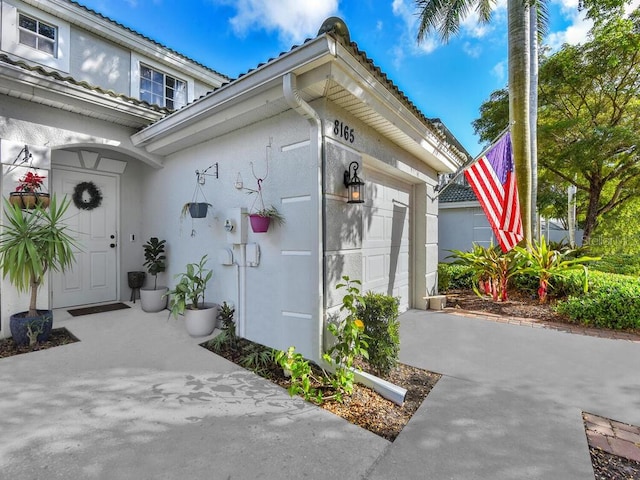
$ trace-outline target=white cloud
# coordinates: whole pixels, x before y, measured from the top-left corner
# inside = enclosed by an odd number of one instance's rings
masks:
[[[585,42],[589,32],[593,24],[592,21],[587,19],[585,11],[579,9],[578,0],[554,0],[560,7],[560,11],[562,15],[569,23],[564,30],[549,33],[545,42],[554,51],[558,50],[563,44],[577,45]]]
[[[314,37],[325,19],[336,14],[338,10],[338,0],[271,0],[267,1],[261,0],[219,0],[218,2],[235,8],[237,14],[229,20],[236,35],[243,36],[250,30],[265,30],[269,32],[276,31],[285,44],[298,43],[309,37]]]
[[[419,18],[416,13],[414,1],[409,0],[393,0],[392,7],[394,15],[403,21],[407,33],[400,38],[402,49],[417,54],[429,54],[443,45],[437,33],[432,31],[424,38],[420,44],[416,44],[416,39],[419,26]],[[461,20],[459,33],[457,37],[463,39],[479,39],[483,38],[496,29],[496,24],[504,23],[507,0],[498,0],[492,14],[491,24],[480,25],[477,11],[473,10]],[[463,49],[466,54],[474,58],[479,56],[482,50],[480,45],[464,42]]]
[[[418,17],[414,8],[413,2],[407,3],[406,0],[393,0],[392,5],[393,14],[401,19],[405,25],[404,33],[400,38],[400,45],[395,48],[396,51],[401,52],[404,58],[404,51],[427,54],[432,52],[441,45],[436,34],[432,32],[425,36],[423,40],[419,43],[416,42],[418,27]],[[397,55],[396,62],[400,59]]]
[[[498,81],[499,84],[503,84],[506,83],[506,69],[507,65],[506,61],[502,61],[497,64],[492,68],[491,73]]]
[[[477,44],[472,44],[469,42],[464,42],[463,47],[463,51],[469,56],[473,58],[477,58],[481,55],[482,49],[480,45],[476,43]]]

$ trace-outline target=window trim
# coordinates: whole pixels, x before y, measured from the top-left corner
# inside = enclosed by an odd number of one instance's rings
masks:
[[[157,105],[175,110],[184,107],[188,102],[188,85],[187,81],[167,73],[159,69],[153,67],[141,61],[139,64],[140,73],[142,73],[142,69],[145,68],[149,70],[153,73],[161,74],[163,78],[162,93],[162,105],[142,99],[142,93],[140,90],[139,93],[138,98],[143,101],[147,101],[148,103]],[[167,78],[174,80],[176,82],[180,82],[184,84],[187,91],[185,96],[184,105],[180,105],[179,107],[167,107],[167,100],[175,101],[175,96],[169,100],[166,94],[168,88],[172,88],[167,85]],[[140,74],[139,83],[141,86],[143,79],[142,74]],[[153,83],[157,83],[152,79],[148,79]],[[153,92],[149,92],[153,96]],[[175,88],[173,88],[173,89],[175,93]]]
[[[33,16],[22,11],[18,11],[17,14],[17,22],[16,22],[18,30],[17,39],[19,44],[29,48],[32,48],[43,53],[57,58],[58,48],[57,49],[59,36],[57,26],[44,21],[35,16]],[[23,31],[34,35],[36,39],[36,46],[34,47],[20,41],[20,33]],[[36,30],[32,31],[21,26],[20,21],[21,16],[28,18],[28,19],[36,22]],[[55,33],[55,38],[52,39],[39,33],[39,26],[42,24],[53,29]],[[38,47],[41,39],[49,42],[53,41],[53,53],[49,53],[49,52]]]
[[[141,71],[140,66],[143,65],[161,73],[169,76],[186,83],[187,90],[186,101],[186,105],[194,101],[195,83],[193,77],[188,77],[179,71],[164,64],[158,62],[148,57],[144,57],[132,51],[131,54],[131,61],[130,96],[134,98],[140,99],[140,83]]]
[[[0,48],[3,52],[20,57],[28,61],[37,63],[65,73],[70,73],[70,23],[43,11],[39,10],[19,0],[4,0],[0,2],[1,8],[1,25]],[[20,43],[19,38],[19,13],[40,21],[57,29],[57,36],[54,55]]]

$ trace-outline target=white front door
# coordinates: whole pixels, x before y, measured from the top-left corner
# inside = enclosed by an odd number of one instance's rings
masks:
[[[51,192],[55,194],[59,200],[66,195],[71,200],[76,186],[84,182],[93,182],[100,192],[102,197],[101,205],[91,210],[77,208],[72,201],[65,217],[65,222],[80,248],[74,251],[76,261],[72,268],[64,273],[53,272],[51,277],[53,300],[53,308],[57,308],[113,301],[117,299],[117,207],[118,177],[57,168],[51,174]],[[85,192],[85,200],[90,199]]]
[[[400,298],[400,311],[406,311],[411,304],[410,293],[410,225],[411,213],[410,209],[412,186],[401,181],[369,169],[366,176],[367,194],[363,217],[362,264],[363,268],[362,279],[362,292],[372,291]]]

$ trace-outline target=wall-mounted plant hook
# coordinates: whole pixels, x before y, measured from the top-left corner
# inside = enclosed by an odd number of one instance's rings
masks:
[[[197,178],[197,183],[201,185],[205,185],[205,177],[208,176],[215,177],[217,180],[219,177],[219,168],[218,161],[208,167],[203,171],[201,172],[198,170],[195,171]],[[212,168],[214,169],[212,173],[206,173]]]

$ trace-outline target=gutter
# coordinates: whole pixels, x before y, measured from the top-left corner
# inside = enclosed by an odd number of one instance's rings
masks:
[[[319,115],[301,96],[297,88],[297,77],[293,72],[288,72],[283,77],[283,93],[287,102],[296,112],[310,123],[311,127],[310,139],[316,137],[316,142],[310,141],[310,145],[317,158],[318,172],[318,194],[322,200],[318,206],[319,229],[320,235],[318,258],[319,262],[319,299],[318,318],[324,320],[324,246],[325,218],[323,213],[325,209],[324,188],[324,178],[323,174],[325,159],[323,148],[324,144],[324,133],[322,121]],[[368,373],[354,370],[356,381],[372,389],[385,398],[397,404],[402,406],[407,390]],[[318,322],[318,342],[316,346],[316,360],[322,361],[324,331],[323,322]]]
[[[318,178],[317,193],[320,200],[318,204],[318,220],[319,240],[317,256],[318,260],[318,283],[319,287],[318,298],[318,319],[324,319],[324,241],[325,221],[323,212],[325,207],[323,192],[324,192],[324,153],[323,148],[324,144],[322,120],[319,115],[301,96],[297,88],[297,75],[289,71],[283,77],[283,92],[285,100],[296,112],[310,123],[310,145],[312,152],[312,157],[316,158]],[[318,361],[322,358],[324,329],[322,320],[318,325],[316,350],[315,354]]]

